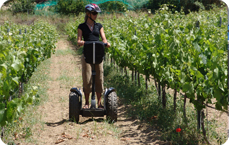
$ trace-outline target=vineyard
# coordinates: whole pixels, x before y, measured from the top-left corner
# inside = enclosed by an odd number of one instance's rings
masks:
[[[225,130],[221,130],[222,134],[213,133],[214,140],[208,136],[211,129],[215,129],[214,121],[206,120],[204,110],[210,106],[218,112],[227,112],[228,102],[228,69],[227,64],[228,60],[227,43],[227,12],[222,8],[216,8],[209,11],[191,12],[187,15],[182,13],[168,11],[168,7],[164,6],[154,14],[141,13],[136,16],[131,11],[123,15],[117,14],[109,15],[101,14],[96,21],[103,25],[107,40],[112,44],[106,51],[104,70],[105,85],[116,87],[120,99],[118,111],[118,123],[108,124],[106,120],[94,118],[90,119],[81,118],[79,124],[68,121],[68,98],[69,89],[74,86],[78,88],[82,87],[80,56],[82,49],[75,45],[77,37],[77,26],[84,21],[84,15],[63,17],[58,16],[47,17],[37,16],[42,18],[29,25],[16,24],[7,21],[0,25],[0,123],[2,131],[1,137],[6,141],[17,143],[23,142],[31,136],[40,144],[76,144],[87,144],[91,143],[100,144],[114,143],[119,144],[148,144],[152,143],[165,144],[196,144],[200,143],[207,144],[213,143],[222,144],[225,139]],[[29,126],[26,117],[21,115],[29,105],[39,104],[42,98],[48,98],[46,102],[40,106],[33,107],[38,109],[37,114],[30,110],[35,117],[30,117],[36,120],[41,119],[42,123]],[[35,73],[46,77],[42,79],[43,86],[26,86]],[[24,131],[10,132],[11,123],[20,128]],[[43,88],[48,93],[39,95],[39,87]],[[19,22],[28,21],[31,16],[27,15]],[[39,66],[47,64],[44,68],[36,72]],[[27,144],[34,144],[33,140]],[[130,120],[129,116],[135,118]],[[206,130],[208,124],[210,129]],[[117,73],[112,77],[112,73]],[[142,124],[147,122],[146,126]],[[147,126],[146,130],[142,129]]]
[[[44,60],[51,57],[51,55],[54,51],[57,35],[55,28],[45,22],[38,22],[33,25],[29,26],[19,25],[10,23],[5,21],[5,24],[0,26],[0,64],[0,102],[0,123],[3,127],[6,123],[10,123],[22,112],[26,105],[35,103],[39,101],[39,97],[36,93],[38,88],[35,86],[28,88],[32,91],[26,94],[21,92],[24,90],[24,85],[32,75],[38,65]]]
[[[216,109],[226,111],[228,103],[227,98],[228,94],[227,83],[227,19],[227,14],[224,10],[217,11],[213,10],[209,11],[202,11],[198,13],[190,13],[189,15],[185,15],[182,13],[177,13],[173,14],[167,10],[168,8],[164,7],[151,18],[146,15],[138,17],[133,17],[129,16],[119,19],[115,17],[111,20],[107,21],[106,18],[102,23],[108,40],[111,44],[111,48],[107,50],[108,56],[122,69],[127,68],[136,74],[144,75],[146,79],[153,78],[158,92],[158,101],[162,103],[163,107],[166,108],[167,95],[165,90],[169,88],[175,90],[174,96],[174,110],[176,110],[177,93],[181,92],[184,103],[184,118],[186,118],[185,107],[186,99],[189,99],[198,112],[198,129],[205,124],[200,125],[201,120],[204,116],[201,111],[208,104],[213,104]],[[69,23],[66,29],[70,39],[77,39],[77,27],[80,22],[84,22],[82,18],[74,23]],[[215,103],[211,101],[215,99]]]
[[[215,11],[196,13],[192,13],[188,15],[174,14],[166,11],[166,6],[164,9],[155,14],[153,18],[148,18],[148,15],[137,18],[128,17],[120,19],[115,18],[110,21],[103,21],[104,27],[106,31],[107,38],[111,43],[111,47],[108,51],[108,53],[120,67],[127,67],[131,70],[135,70],[149,78],[151,75],[162,88],[164,90],[165,87],[171,88],[178,91],[182,91],[185,95],[195,106],[199,110],[204,109],[203,102],[211,103],[211,99],[216,98],[216,108],[220,110],[227,109],[227,94],[228,96],[227,84],[227,14],[223,11],[215,13]],[[75,23],[70,23],[67,28],[67,30],[71,39],[77,39],[77,25],[84,20],[80,20]],[[166,105],[165,101],[163,96],[162,102]]]

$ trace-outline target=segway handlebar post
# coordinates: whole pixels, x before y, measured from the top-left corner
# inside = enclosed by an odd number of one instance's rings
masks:
[[[96,108],[95,93],[95,74],[96,76],[95,67],[95,61],[96,63],[95,56],[96,58],[95,53],[95,49],[96,51],[95,46],[96,42],[93,42],[93,56],[92,71],[92,89],[91,104],[91,109],[95,109]],[[107,46],[107,43],[104,43],[104,46]],[[83,45],[87,45],[88,40],[87,42]]]

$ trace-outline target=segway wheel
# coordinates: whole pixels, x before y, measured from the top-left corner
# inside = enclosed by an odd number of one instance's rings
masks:
[[[79,96],[74,92],[70,92],[69,97],[69,120],[71,121],[75,121],[77,123],[79,122],[80,108]]]
[[[109,122],[110,123],[116,122],[117,120],[117,106],[118,108],[117,100],[117,96],[116,92],[111,92],[108,96],[106,102],[106,118]]]

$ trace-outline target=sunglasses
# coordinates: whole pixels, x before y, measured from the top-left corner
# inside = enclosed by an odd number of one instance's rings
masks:
[[[95,15],[99,14],[96,12],[91,12],[91,14]]]

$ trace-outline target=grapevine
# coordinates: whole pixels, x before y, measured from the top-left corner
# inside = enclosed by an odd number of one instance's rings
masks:
[[[44,60],[51,57],[51,55],[54,51],[57,40],[57,35],[56,31],[54,27],[44,22],[39,21],[33,25],[27,26],[12,24],[5,22],[5,24],[0,26],[0,81],[0,123],[2,127],[8,122],[12,122],[14,118],[18,116],[23,109],[26,104],[31,104],[36,97],[37,88],[33,87],[29,94],[23,94],[21,98],[14,97],[15,92],[16,89],[19,88],[19,83],[24,82],[31,77],[37,66]],[[13,100],[9,99],[13,96]]]

